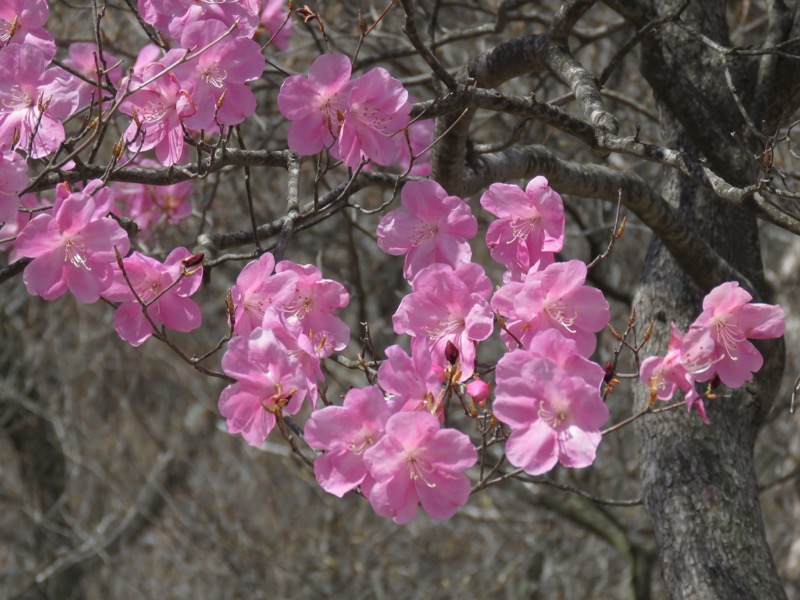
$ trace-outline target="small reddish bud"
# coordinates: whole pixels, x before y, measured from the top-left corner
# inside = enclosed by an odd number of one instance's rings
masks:
[[[458,349],[452,342],[448,341],[445,348],[445,357],[451,365],[455,365],[459,358],[459,353]]]
[[[604,366],[604,383],[608,384],[614,377],[614,369],[611,361],[607,361]]]

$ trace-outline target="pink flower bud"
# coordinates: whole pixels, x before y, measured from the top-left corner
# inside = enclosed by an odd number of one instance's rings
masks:
[[[475,379],[466,386],[466,391],[477,403],[482,404],[488,399],[490,390],[489,384],[479,379]]]

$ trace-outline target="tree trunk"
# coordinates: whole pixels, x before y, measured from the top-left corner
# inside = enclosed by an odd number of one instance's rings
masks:
[[[766,363],[753,383],[733,392],[721,386],[718,399],[707,401],[710,427],[681,409],[638,421],[641,444],[640,471],[645,505],[654,527],[666,589],[672,598],[712,599],[725,598],[748,599],[786,598],[769,549],[761,516],[753,454],[755,437],[776,395],[784,363],[783,341],[760,345]],[[708,159],[718,173],[739,186],[753,182],[752,158],[730,135],[742,133],[744,121],[725,80],[719,56],[677,26],[663,28],[644,46],[642,70],[655,91],[662,109],[662,129],[666,145]],[[756,220],[723,202],[698,184],[673,171],[667,177],[662,193],[719,253],[753,282],[762,298],[766,296]],[[648,354],[664,353],[669,337],[670,321],[684,329],[700,314],[702,294],[656,238],[651,245],[635,303],[640,319],[655,322],[654,335],[647,349]],[[694,2],[685,13],[685,22],[721,44],[729,44],[724,2]],[[745,103],[757,93],[757,65],[752,61],[738,69],[729,65]],[[644,386],[637,386],[637,405],[642,408],[649,399]],[[678,3],[660,2],[659,14],[674,12]]]

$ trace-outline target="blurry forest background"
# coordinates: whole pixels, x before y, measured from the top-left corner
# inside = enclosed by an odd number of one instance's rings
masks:
[[[378,516],[354,493],[340,500],[324,492],[276,432],[260,450],[227,433],[215,405],[223,383],[193,371],[153,338],[137,350],[119,339],[113,328],[113,310],[104,304],[80,305],[68,295],[52,303],[27,295],[20,276],[0,287],[0,598],[429,598],[632,598],[631,569],[644,569],[654,598],[664,596],[650,522],[639,501],[639,440],[631,426],[605,436],[594,467],[574,472],[559,467],[547,477],[555,486],[510,481],[479,493],[449,522],[436,522],[421,513],[405,528]],[[755,446],[762,509],[772,553],[789,596],[800,598],[800,437],[788,409],[793,381],[799,372],[800,240],[772,225],[761,225],[767,283],[786,310],[788,359],[781,391]],[[404,290],[402,259],[383,256],[373,241],[379,216],[348,209],[293,237],[286,258],[320,265],[325,276],[344,282],[353,300],[343,315],[353,329],[349,357],[361,351],[362,322],[368,322],[378,352],[394,340],[390,319]],[[543,31],[560,2],[502,2],[512,9],[496,32],[498,0],[465,0],[461,2],[418,2],[418,21],[423,35],[434,3],[438,10],[439,55],[446,66],[458,68],[482,51],[512,36]],[[543,144],[567,159],[635,172],[656,187],[665,171],[663,166],[616,154],[600,159],[579,142],[540,123],[492,112],[478,113],[471,125],[475,144]],[[249,227],[241,169],[230,169],[194,183],[194,218],[164,234],[152,251],[193,244],[200,230],[228,231]],[[375,63],[387,67],[421,101],[437,96],[429,70],[400,33],[404,20],[399,3],[367,38],[356,62],[360,74]],[[594,283],[606,291],[612,306],[612,325],[624,330],[651,232],[623,207],[629,225],[608,259],[593,273]],[[660,144],[659,108],[638,70],[639,48],[627,54],[608,82],[605,100],[627,134]],[[582,18],[569,37],[573,54],[596,75],[636,29],[600,2]],[[590,260],[605,248],[617,208],[611,203],[563,194],[568,213],[566,257]],[[210,281],[195,297],[204,307],[204,329],[177,337],[184,348],[201,354],[227,331],[224,298],[243,264],[228,263],[213,270]],[[284,76],[271,66],[257,85],[259,114],[243,126],[249,148],[284,149],[286,125],[274,101]],[[353,55],[359,40],[357,9],[372,24],[389,2],[366,0],[358,2],[320,1],[311,8],[323,16],[332,50]],[[123,0],[104,3],[103,33],[108,50],[130,63],[147,39]],[[49,26],[61,48],[74,41],[92,41],[92,0],[52,1]],[[267,59],[290,73],[304,73],[323,43],[315,25],[294,17],[290,51],[266,50]],[[764,1],[730,2],[727,18],[731,39],[741,47],[762,43],[767,25]],[[285,213],[285,171],[252,169],[256,213],[264,223]],[[547,73],[513,79],[502,90],[548,102],[570,91]],[[363,374],[327,363],[328,396],[334,399],[351,385],[363,385]],[[630,383],[623,382],[609,400],[613,423],[634,413]],[[373,209],[389,198],[392,190],[360,191],[351,201]],[[487,220],[484,214],[474,253],[497,284],[501,273],[480,247]],[[775,153],[776,165],[793,179],[799,171],[790,152]],[[602,333],[596,357],[602,363],[613,355],[614,339]],[[500,341],[493,338],[480,356],[491,361]],[[313,178],[313,161],[305,162],[303,176]],[[481,35],[458,34],[484,24]],[[562,107],[578,114],[580,109],[566,99]],[[558,487],[585,490],[583,496]]]

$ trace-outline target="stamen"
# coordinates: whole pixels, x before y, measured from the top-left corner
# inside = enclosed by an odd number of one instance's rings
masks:
[[[541,220],[540,216],[537,215],[528,219],[524,219],[516,218],[511,221],[510,226],[514,237],[506,243],[510,244],[520,239],[526,239],[534,229],[535,230]]]
[[[573,327],[579,313],[574,309],[559,301],[556,301],[546,306],[545,310],[550,317],[552,319],[564,327],[569,333],[576,333],[576,331]]]
[[[429,327],[425,327],[424,329],[429,339],[436,341],[449,334],[456,332],[464,328],[465,324],[461,319],[449,315],[445,318],[437,321],[435,326]]]
[[[550,426],[554,429],[559,428],[564,421],[568,418],[568,414],[564,407],[553,407],[550,402],[542,401],[538,411],[538,416]]]
[[[217,63],[212,67],[203,69],[201,73],[201,78],[209,84],[220,89],[224,87],[224,81],[227,76],[227,71],[224,69],[220,69],[219,65]]]
[[[410,238],[411,243],[415,247],[428,240],[434,239],[438,233],[438,225],[431,223],[422,223],[414,228],[414,233]]]
[[[430,478],[436,470],[435,466],[426,463],[415,456],[413,455],[408,457],[409,470],[411,479],[415,481],[420,481],[430,488],[436,488],[436,483],[430,481]]]
[[[81,253],[85,251],[85,245],[68,240],[65,245],[65,262],[68,261],[78,268],[84,268],[89,271],[92,269],[87,265],[86,257]]]
[[[725,348],[727,355],[733,360],[738,360],[733,355],[732,351],[735,350],[738,345],[743,342],[746,338],[742,331],[737,326],[729,326],[725,319],[717,317],[714,323],[716,331],[717,339],[721,341]]]
[[[11,94],[2,100],[3,107],[10,109],[13,111],[27,109],[33,106],[34,102],[31,96],[18,85],[14,85],[11,89]]]

